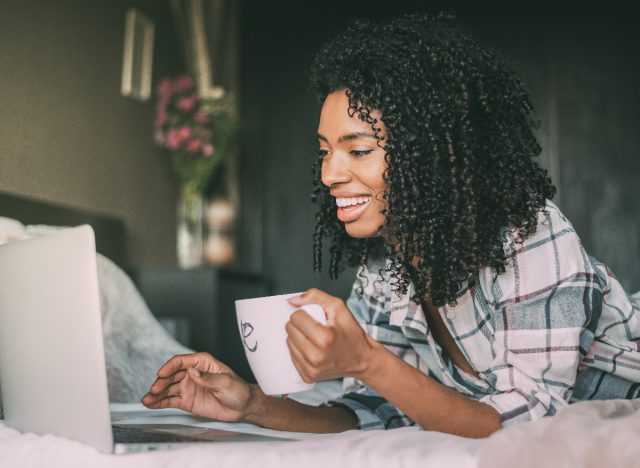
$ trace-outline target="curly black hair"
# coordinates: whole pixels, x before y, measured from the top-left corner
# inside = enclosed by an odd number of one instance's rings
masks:
[[[320,179],[321,161],[314,163],[315,182],[312,199],[319,207],[314,235],[314,270],[321,271],[323,238],[330,238],[330,276],[336,277],[346,264],[364,264],[376,249],[391,260],[389,270],[394,291],[406,295],[410,282],[414,285],[413,301],[432,300],[435,305],[455,304],[464,286],[472,283],[481,268],[490,267],[498,274],[503,273],[515,250],[506,239],[520,243],[536,230],[538,214],[556,193],[548,175],[532,158],[540,154],[541,149],[534,136],[533,108],[526,88],[503,59],[479,43],[462,29],[450,14],[408,15],[385,21],[357,20],[343,33],[326,43],[316,55],[311,68],[311,81],[321,102],[333,91],[347,92],[351,114],[370,124],[384,148],[388,167],[383,177],[387,185],[384,237],[365,239],[351,238],[336,216],[335,201]],[[379,123],[370,115],[373,109],[380,110],[386,130],[386,139],[381,136]]]

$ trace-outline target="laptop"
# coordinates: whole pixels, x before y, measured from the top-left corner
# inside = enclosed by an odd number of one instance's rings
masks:
[[[89,225],[65,229],[50,235],[0,245],[0,382],[6,425],[19,431],[62,436],[90,445],[105,453],[123,453],[137,451],[165,449],[206,442],[231,441],[281,441],[289,439],[185,425],[171,424],[119,425],[116,432],[111,426],[97,274],[94,233]]]

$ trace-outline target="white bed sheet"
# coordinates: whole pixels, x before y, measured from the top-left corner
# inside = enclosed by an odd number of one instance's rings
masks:
[[[111,404],[113,421],[120,423],[147,423],[186,424],[260,434],[276,434],[298,440],[291,442],[262,442],[210,443],[173,450],[117,455],[101,454],[91,447],[66,439],[50,435],[22,434],[0,423],[0,466],[15,468],[56,467],[75,468],[83,467],[112,468],[182,467],[187,468],[209,467],[314,468],[312,467],[335,468],[342,466],[375,468],[408,467],[442,467],[471,468],[477,466],[478,452],[482,442],[450,435],[407,428],[384,431],[350,431],[339,434],[320,435],[274,431],[249,424],[213,422],[178,410],[149,410],[138,404]],[[314,392],[298,395],[296,399],[312,404],[324,401],[338,390],[335,384],[321,386]]]
[[[350,431],[340,434],[320,435],[273,431],[252,425],[214,422],[177,410],[149,410],[138,404],[112,404],[114,423],[147,423],[186,424],[260,434],[273,434],[298,439],[292,442],[259,442],[215,443],[187,447],[175,450],[119,455],[101,454],[91,447],[66,439],[50,435],[21,434],[0,423],[0,467],[15,468],[25,467],[70,468],[90,467],[105,468],[198,467],[333,468],[342,467],[365,468],[419,467],[486,468],[551,466],[571,468],[575,466],[636,466],[640,455],[637,442],[640,435],[640,400],[610,400],[578,403],[561,409],[556,416],[506,428],[481,441],[410,428],[381,431]],[[317,391],[295,397],[310,404],[325,401],[338,387],[321,385]]]
[[[437,467],[450,466],[458,468],[477,467],[477,451],[481,442],[449,435],[406,428],[387,431],[349,431],[341,434],[317,435],[290,433],[278,433],[301,440],[290,442],[264,442],[210,443],[173,450],[117,455],[101,454],[91,447],[66,439],[50,435],[21,434],[12,429],[0,426],[0,467],[66,467],[141,468],[167,466],[190,468],[214,466],[218,468],[230,467],[299,468],[348,466],[373,468],[408,467]],[[147,411],[136,405],[121,404],[118,421],[132,423],[144,423],[155,422],[188,424],[262,434],[269,434],[277,432],[246,424],[234,424],[211,422],[174,412],[146,416]]]

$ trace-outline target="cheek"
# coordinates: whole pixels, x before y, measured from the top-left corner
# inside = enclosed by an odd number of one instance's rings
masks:
[[[378,194],[377,198],[382,199],[383,192],[387,190],[388,186],[384,178],[384,173],[386,169],[386,165],[382,164],[378,164],[368,170],[366,176],[367,185],[371,188],[374,193]]]
[[[375,209],[375,214],[385,218],[385,214],[381,211],[386,210],[387,204],[385,199],[384,198],[384,194],[381,190],[381,192],[377,193],[373,205],[374,211]]]
[[[381,192],[387,189],[387,185],[384,178],[384,175],[388,166],[384,159],[384,154],[382,154],[376,158],[375,163],[369,168],[368,175],[368,180],[370,181],[371,187],[377,192]]]

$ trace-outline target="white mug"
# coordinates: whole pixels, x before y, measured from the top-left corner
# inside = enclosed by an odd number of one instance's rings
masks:
[[[315,387],[313,383],[305,383],[294,366],[286,341],[286,331],[285,326],[293,312],[298,309],[302,309],[321,324],[326,324],[326,314],[320,305],[312,304],[296,307],[289,304],[286,299],[300,295],[301,293],[288,294],[240,300],[235,301],[237,320],[241,337],[249,364],[258,383],[263,392],[268,395],[281,395],[309,390]]]

